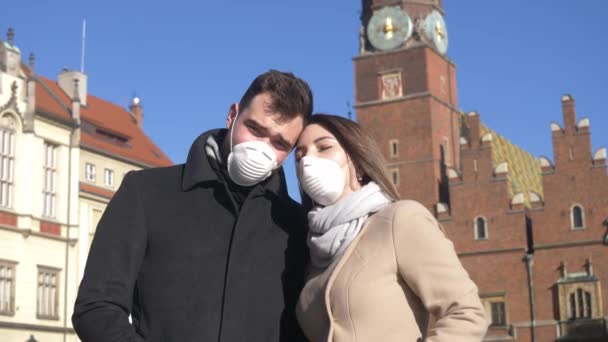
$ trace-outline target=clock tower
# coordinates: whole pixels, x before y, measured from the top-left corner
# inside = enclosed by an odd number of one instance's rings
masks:
[[[362,8],[360,38],[360,54],[354,58],[355,72],[355,97],[358,122],[374,137],[383,152],[393,179],[403,198],[418,200],[431,210],[438,203],[450,204],[445,168],[459,169],[459,115],[456,93],[455,65],[446,55],[448,44],[448,31],[444,21],[441,0],[362,0]]]

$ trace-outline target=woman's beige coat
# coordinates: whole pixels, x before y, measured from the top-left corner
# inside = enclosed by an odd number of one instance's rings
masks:
[[[476,287],[460,263],[453,246],[432,214],[418,202],[405,200],[393,203],[370,217],[364,225],[361,232],[344,253],[325,270],[312,269],[297,306],[297,317],[307,337],[312,341],[355,342],[411,342],[416,341],[439,342],[470,342],[481,341],[487,329],[487,321]]]

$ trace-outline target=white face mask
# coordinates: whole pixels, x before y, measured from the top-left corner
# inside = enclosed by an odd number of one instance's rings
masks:
[[[237,184],[243,186],[252,186],[261,182],[270,176],[273,170],[277,167],[276,156],[271,147],[266,143],[259,141],[248,141],[236,145],[228,157],[227,164],[228,173],[231,179]]]
[[[300,178],[300,183],[304,192],[316,203],[325,206],[332,204],[341,196],[344,190],[345,182],[345,177],[344,172],[338,163],[330,159],[305,156],[300,161],[301,165]]]
[[[252,186],[257,184],[269,177],[277,166],[277,158],[275,153],[271,146],[264,142],[260,141],[249,141],[238,144],[233,148],[232,143],[233,129],[239,114],[237,113],[230,134],[230,153],[227,159],[227,170],[230,177],[236,184],[243,186]]]

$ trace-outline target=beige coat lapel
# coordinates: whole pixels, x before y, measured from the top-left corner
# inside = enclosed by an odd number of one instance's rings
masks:
[[[338,262],[331,273],[326,286],[324,295],[324,299],[325,305],[329,319],[330,326],[330,330],[328,334],[328,341],[330,341],[333,334],[334,324],[332,323],[334,319],[331,310],[330,294],[334,284],[337,276],[340,272],[355,250],[357,245],[361,239],[366,233],[368,229],[370,221],[372,216],[370,215],[363,225],[361,230],[355,239],[352,241],[350,245],[339,258]]]

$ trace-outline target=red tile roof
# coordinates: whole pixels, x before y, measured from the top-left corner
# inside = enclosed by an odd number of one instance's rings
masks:
[[[93,185],[80,182],[79,187],[80,191],[83,192],[89,193],[109,199],[111,199],[113,196],[115,192],[110,190],[98,187]]]
[[[101,153],[105,153],[145,166],[151,167],[172,165],[171,161],[164,153],[138,126],[132,115],[122,107],[92,95],[87,95],[87,106],[82,106],[80,111],[81,121],[86,122],[95,127],[95,132],[82,130],[80,146],[84,148],[89,148]],[[71,122],[71,99],[59,86],[56,82],[41,76],[37,75],[36,92],[36,111],[65,122]],[[108,138],[108,135],[127,140],[126,143],[117,143]],[[24,66],[24,71],[29,74],[28,68]]]

